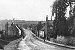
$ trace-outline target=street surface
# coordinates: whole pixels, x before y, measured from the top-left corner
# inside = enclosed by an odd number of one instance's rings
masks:
[[[24,29],[24,33],[26,34],[25,38],[21,40],[18,46],[18,50],[75,50],[75,49],[70,49],[66,48],[53,45],[47,44],[38,40],[32,36],[32,32],[30,30]]]

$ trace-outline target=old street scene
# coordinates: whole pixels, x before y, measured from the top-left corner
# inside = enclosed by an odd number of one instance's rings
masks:
[[[75,0],[0,0],[0,50],[75,50]]]

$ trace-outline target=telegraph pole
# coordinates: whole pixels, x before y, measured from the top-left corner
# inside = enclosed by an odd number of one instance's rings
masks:
[[[47,31],[48,27],[47,29],[48,25],[47,22],[48,24],[48,15],[46,15],[46,22],[45,27],[45,31],[46,41],[47,39],[47,33],[48,33]]]
[[[8,21],[5,25],[5,36],[8,36]]]
[[[52,20],[52,14],[51,16],[51,22]],[[52,7],[51,5],[50,7]]]
[[[52,20],[52,15],[51,17],[51,22]]]
[[[71,1],[69,0],[70,7],[69,16],[71,17],[72,16],[71,11],[72,13],[72,8]]]

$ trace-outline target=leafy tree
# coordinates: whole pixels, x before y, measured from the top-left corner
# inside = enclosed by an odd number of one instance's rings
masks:
[[[70,27],[69,30],[71,34],[71,35],[75,37],[75,6],[74,6],[72,14],[72,16],[70,16],[68,20],[69,26]]]
[[[53,21],[54,26],[54,30],[55,34],[64,36],[68,36],[69,35],[68,30],[68,26],[67,21],[65,16],[66,12],[67,5],[68,7],[69,5],[71,3],[66,0],[58,0],[54,2],[53,6],[52,15],[56,14],[54,15],[56,15],[55,18],[54,23]]]

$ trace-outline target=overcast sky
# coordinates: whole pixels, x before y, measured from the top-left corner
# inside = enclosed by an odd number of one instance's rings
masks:
[[[30,20],[30,21],[33,20],[34,21],[39,20],[39,21],[43,20],[44,22],[46,15],[48,15],[50,20],[51,15],[51,7],[50,7],[53,3],[55,0],[0,0],[0,20],[7,19],[11,19],[13,18],[17,19]]]

